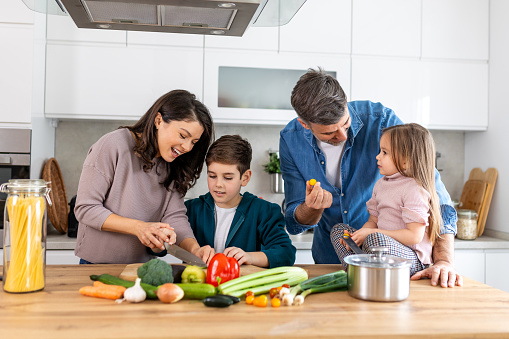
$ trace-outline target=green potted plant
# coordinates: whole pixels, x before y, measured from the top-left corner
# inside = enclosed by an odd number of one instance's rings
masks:
[[[281,173],[280,166],[279,152],[269,152],[269,162],[263,165],[264,171],[268,173],[271,177],[270,183],[271,193],[284,193],[284,185]]]

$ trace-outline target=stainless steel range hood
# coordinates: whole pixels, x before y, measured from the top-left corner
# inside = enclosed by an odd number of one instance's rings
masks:
[[[307,0],[240,0],[236,1],[204,0],[23,0],[27,6],[37,11],[37,7],[50,9],[58,6],[63,12],[69,14],[78,28],[146,31],[212,35],[241,36],[250,25],[259,26],[272,26],[285,24],[290,20],[305,2]]]

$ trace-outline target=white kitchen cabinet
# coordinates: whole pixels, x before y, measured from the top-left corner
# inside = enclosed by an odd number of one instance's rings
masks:
[[[509,271],[507,268],[507,264],[509,261],[509,252],[506,250],[486,250],[486,284],[502,290],[509,293]]]
[[[442,58],[465,59],[487,60],[489,57],[489,1],[485,0],[422,0],[422,57],[427,58]]]
[[[173,89],[186,89],[201,98],[203,75],[203,49],[185,48],[165,48],[98,46],[47,44],[46,82],[46,97],[45,116],[51,118],[74,118],[93,119],[136,120],[144,114],[157,98]]]
[[[251,51],[227,51],[206,49],[204,67],[204,102],[210,110],[216,123],[232,123],[284,125],[297,116],[290,104],[291,91],[299,76],[305,73],[308,68],[321,66],[327,71],[335,72],[339,80],[345,87],[345,91],[349,92],[350,68],[349,57],[306,54]],[[255,73],[263,74],[268,71],[295,71],[299,75],[292,77],[272,78],[268,80],[252,78],[248,79],[240,72],[238,76],[220,77],[220,67],[239,69],[247,69]],[[241,94],[240,102],[234,105],[229,105],[233,98],[230,93],[235,90]],[[285,108],[280,108],[283,100]],[[222,89],[230,87],[231,91]]]
[[[74,250],[46,250],[46,265],[75,265],[79,264],[80,258],[74,255]]]
[[[310,249],[300,249],[296,251],[296,257],[295,264],[313,264],[315,263],[313,257],[312,258],[312,253]]]
[[[486,130],[488,125],[488,66],[485,62],[477,63],[461,62],[421,61],[422,72],[418,83],[422,86],[420,94],[422,102],[423,124],[429,128],[434,129],[479,130]]]
[[[0,3],[0,23],[18,23],[33,24],[34,20],[34,12],[27,7],[22,0],[2,0]]]
[[[248,27],[243,36],[242,37],[228,36],[217,36],[207,35],[204,37],[206,49],[207,48],[238,49],[239,50],[257,50],[276,51],[278,50],[279,36],[279,27]]]
[[[400,56],[407,57],[419,57],[421,46],[421,0],[353,0],[352,21],[352,54],[359,55]]]
[[[405,123],[413,122],[421,124],[431,129],[472,130],[486,130],[488,123],[488,65],[483,62],[425,61],[416,59],[371,57],[352,57],[352,93],[351,100],[364,100],[379,101],[387,107],[392,108]]]
[[[305,52],[318,54],[329,53],[349,54],[351,50],[351,0],[313,0],[311,1],[306,1],[288,24],[279,27],[280,35],[280,51],[293,52]]]
[[[391,108],[403,122],[408,123],[412,122],[417,123],[422,123],[421,100],[419,92],[420,65],[419,60],[405,59],[356,56],[352,58],[352,94],[350,100],[368,100],[381,103],[386,107]]]
[[[0,114],[0,123],[30,124],[31,120],[32,82],[33,58],[33,25],[19,24],[4,24],[0,23]]]
[[[487,283],[486,280],[487,261],[485,265],[485,255],[484,250],[455,250],[455,260],[454,262],[455,268],[459,274],[482,283]]]
[[[126,31],[114,30],[104,30],[94,29],[78,28],[71,18],[70,16],[47,15],[47,27],[46,36],[48,41],[58,40],[56,41],[81,42],[92,42],[109,43],[126,44]]]
[[[195,34],[182,34],[158,32],[129,31],[128,31],[127,32],[127,46],[138,45],[167,46],[182,47],[197,47],[202,48],[204,45],[204,36]]]

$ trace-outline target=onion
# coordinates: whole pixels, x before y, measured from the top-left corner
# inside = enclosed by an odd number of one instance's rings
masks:
[[[172,283],[167,283],[162,285],[158,288],[156,293],[159,300],[165,303],[174,303],[180,300],[184,297],[184,293],[183,289],[176,285]]]

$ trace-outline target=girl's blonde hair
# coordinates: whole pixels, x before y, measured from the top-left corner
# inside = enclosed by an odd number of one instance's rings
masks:
[[[435,147],[432,135],[426,128],[414,123],[399,125],[389,127],[383,130],[383,134],[389,137],[393,162],[400,173],[405,176],[414,178],[418,184],[422,186],[429,193],[431,197],[429,205],[429,220],[428,235],[432,244],[436,241],[440,234],[441,215],[440,212],[439,200],[435,186]],[[403,162],[406,162],[406,169],[403,168]]]

